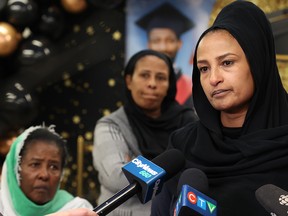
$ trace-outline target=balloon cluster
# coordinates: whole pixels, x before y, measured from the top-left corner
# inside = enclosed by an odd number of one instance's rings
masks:
[[[87,9],[88,3],[86,0],[67,0],[55,1],[43,0],[39,1],[33,0],[1,0],[0,7],[0,57],[8,56],[15,52],[21,41],[31,35],[31,34],[44,35],[51,39],[58,39],[63,33],[65,21],[65,12],[72,13],[81,13]]]
[[[9,130],[16,130],[22,127],[26,127],[33,119],[37,111],[37,101],[35,94],[31,94],[31,79],[35,85],[37,79],[35,78],[24,77],[23,68],[34,68],[39,61],[44,61],[53,54],[53,47],[67,32],[67,25],[72,17],[73,19],[79,15],[92,10],[95,8],[110,9],[114,8],[123,2],[123,0],[0,0],[0,141],[5,135],[9,134]]]

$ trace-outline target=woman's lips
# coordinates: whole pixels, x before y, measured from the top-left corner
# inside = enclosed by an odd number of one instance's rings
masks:
[[[47,191],[50,189],[46,186],[35,186],[33,189],[37,191]]]
[[[216,90],[212,92],[212,97],[220,97],[225,95],[228,91],[229,90],[219,89],[221,90]]]
[[[159,97],[157,95],[153,94],[143,94],[143,97],[146,99],[156,99]]]

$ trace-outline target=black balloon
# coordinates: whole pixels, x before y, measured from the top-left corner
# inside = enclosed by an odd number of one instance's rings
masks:
[[[0,136],[11,131],[16,131],[19,129],[27,126],[34,120],[38,113],[38,103],[35,95],[34,95],[28,91],[22,82],[18,81],[14,81],[10,80],[12,81],[7,81],[1,84],[0,95]]]
[[[52,3],[56,1],[54,0],[38,0],[37,3],[40,10],[43,9],[47,8],[48,7],[53,4],[55,3]],[[60,0],[55,0],[58,1]]]
[[[4,10],[5,9],[7,4],[7,0],[1,0],[0,3],[0,16],[1,14]]]
[[[50,56],[54,49],[53,46],[52,42],[46,37],[42,36],[32,36],[22,41],[17,53],[17,61],[23,66],[32,65],[49,56]]]
[[[31,26],[37,19],[38,17],[38,6],[35,2],[34,0],[8,0],[6,8],[7,18],[8,22],[12,24],[17,28],[22,28]]]
[[[14,64],[15,62],[14,63],[14,58],[12,58],[13,56],[11,57],[1,57],[0,60],[0,80],[2,80],[10,76],[11,76],[16,73],[16,64]]]
[[[87,0],[88,2],[89,3],[94,6],[99,8],[108,9],[112,9],[117,7],[121,5],[124,1],[122,0]]]
[[[37,34],[39,33],[49,37],[52,39],[58,39],[62,34],[65,28],[65,20],[64,16],[62,12],[57,6],[53,5],[51,5],[44,9],[41,14],[39,20],[36,25],[32,27],[32,31]]]

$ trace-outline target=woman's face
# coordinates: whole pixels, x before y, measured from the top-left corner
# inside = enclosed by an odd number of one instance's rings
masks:
[[[169,69],[165,61],[155,56],[151,55],[147,55],[138,60],[138,62],[136,63],[133,75],[126,75],[126,81],[127,87],[131,92],[132,97],[134,101],[139,107],[143,109],[146,114],[151,117],[159,117],[161,114],[161,106],[162,102],[167,94],[169,86]]]
[[[20,166],[21,166],[20,176],[21,178],[20,187],[25,195],[32,201],[40,205],[44,204],[51,200],[54,196],[57,190],[60,180],[62,172],[61,162],[62,162],[60,149],[55,144],[47,143],[47,141],[43,141],[37,140],[30,144],[27,149],[25,154],[22,157]]]
[[[219,30],[207,33],[202,39],[198,46],[197,55],[197,66],[200,72],[200,81],[206,96],[213,107],[218,110],[228,114],[237,114],[241,113],[246,114],[249,104],[254,92],[254,84],[253,79],[247,59],[242,49],[235,38],[226,31],[224,30]]]

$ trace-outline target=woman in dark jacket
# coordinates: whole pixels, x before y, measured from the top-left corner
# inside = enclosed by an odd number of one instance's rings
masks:
[[[255,197],[255,190],[266,184],[273,184],[288,191],[288,105],[287,94],[283,87],[277,68],[273,36],[270,24],[263,11],[250,2],[242,1],[235,1],[222,9],[212,26],[201,35],[196,47],[194,60],[193,79],[194,104],[200,121],[175,132],[172,136],[169,147],[179,149],[184,152],[186,160],[186,168],[197,168],[205,172],[208,178],[209,190],[206,195],[217,201],[217,213],[221,216],[240,216],[247,215],[260,216],[268,214]],[[177,177],[167,184],[162,193],[156,198],[152,208],[152,215],[157,215],[160,211],[162,215],[169,215],[169,208],[167,208],[173,196],[177,197],[174,190],[177,186]],[[169,197],[165,202],[161,201],[166,190]]]

